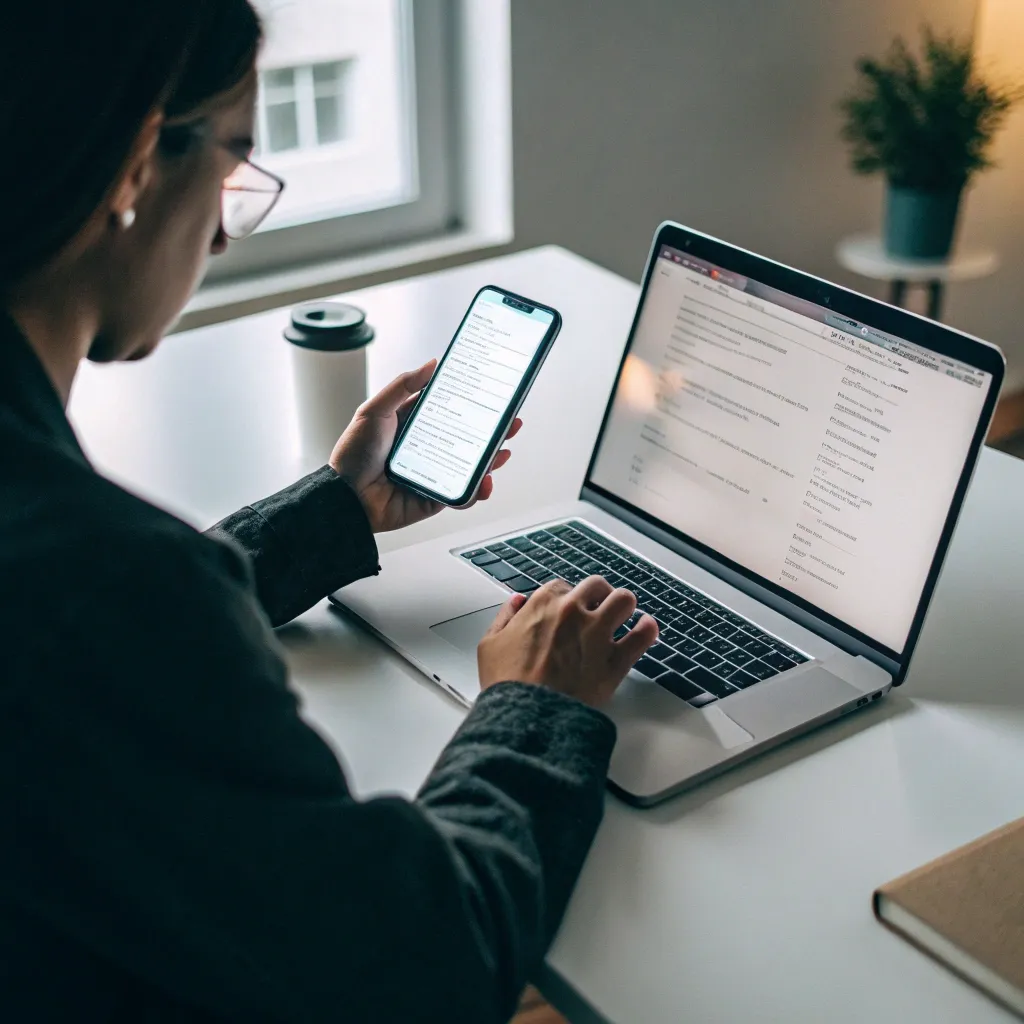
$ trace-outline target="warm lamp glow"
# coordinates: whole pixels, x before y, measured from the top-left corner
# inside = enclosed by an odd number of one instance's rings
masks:
[[[974,36],[974,50],[977,66],[983,74],[990,74],[1019,84],[1024,78],[1024,0],[980,0]]]

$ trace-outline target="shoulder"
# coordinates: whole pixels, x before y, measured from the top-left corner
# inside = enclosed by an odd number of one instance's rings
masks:
[[[123,616],[141,608],[158,609],[176,600],[184,591],[192,595],[192,604],[224,603],[225,594],[234,590],[240,594],[253,590],[247,558],[232,546],[212,541],[187,524],[83,466],[68,466],[65,459],[51,473],[37,463],[32,470],[31,488],[3,487],[9,508],[0,512],[0,613],[9,621],[20,608],[31,614],[66,615],[116,609]]]

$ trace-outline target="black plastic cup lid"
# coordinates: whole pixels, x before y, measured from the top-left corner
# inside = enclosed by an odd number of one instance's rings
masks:
[[[375,332],[367,322],[365,312],[356,306],[336,302],[314,301],[299,305],[292,310],[290,325],[284,331],[285,339],[300,347],[322,351],[342,351],[359,349],[374,339]]]

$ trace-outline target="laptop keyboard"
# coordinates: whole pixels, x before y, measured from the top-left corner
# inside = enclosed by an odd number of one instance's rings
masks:
[[[660,638],[637,663],[635,670],[696,707],[702,707],[808,661],[807,657],[765,632],[746,619],[634,553],[622,547],[579,521],[571,521],[462,553],[462,557],[514,592],[529,594],[557,576],[574,586],[590,575],[602,575],[613,587],[630,589],[638,599],[638,611],[614,634],[621,639],[647,611],[660,625]]]

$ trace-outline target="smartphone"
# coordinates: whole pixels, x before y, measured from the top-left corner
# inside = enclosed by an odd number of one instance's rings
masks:
[[[560,330],[562,321],[558,311],[492,285],[479,290],[436,370],[398,436],[385,466],[388,477],[393,481],[439,503],[460,508],[471,503]]]

